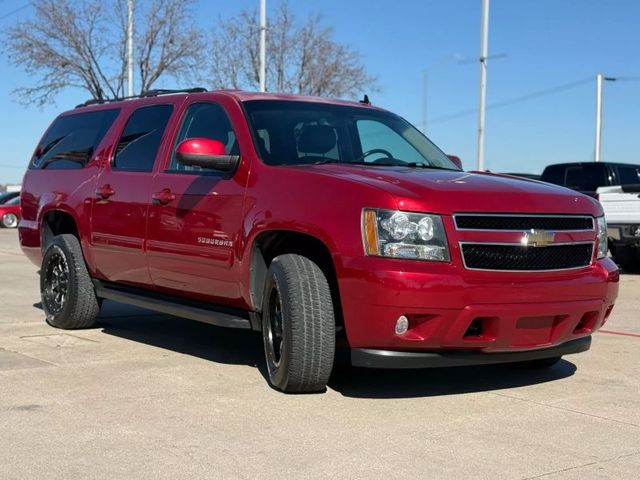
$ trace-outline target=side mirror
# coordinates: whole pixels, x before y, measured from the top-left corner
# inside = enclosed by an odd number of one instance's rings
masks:
[[[463,170],[462,162],[460,158],[458,156],[452,155],[447,155],[450,160],[458,167],[462,170]]]
[[[182,141],[178,146],[176,150],[176,158],[179,163],[186,166],[195,166],[227,172],[231,172],[237,167],[240,158],[239,155],[226,155],[224,144],[216,140],[201,138],[193,138]]]

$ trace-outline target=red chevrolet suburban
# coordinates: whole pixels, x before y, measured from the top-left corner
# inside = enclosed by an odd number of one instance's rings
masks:
[[[50,326],[68,329],[94,326],[103,298],[222,326],[262,331],[270,383],[284,392],[323,391],[332,371],[336,344],[342,342],[350,348],[352,364],[359,367],[408,368],[503,363],[549,366],[565,355],[588,350],[592,333],[602,326],[611,312],[618,292],[619,271],[607,255],[606,223],[596,200],[562,187],[500,175],[466,172],[400,116],[368,104],[286,95],[192,89],[183,92],[152,91],[133,99],[84,104],[57,117],[37,145],[23,182],[19,231],[23,252],[39,267],[43,307]]]

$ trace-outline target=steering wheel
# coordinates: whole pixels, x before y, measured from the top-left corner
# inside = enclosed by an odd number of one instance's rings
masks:
[[[394,159],[393,155],[385,149],[377,148],[376,149],[372,149],[365,152],[355,160],[357,162],[362,161],[367,157],[373,154],[379,153],[384,155],[388,158],[390,159]]]

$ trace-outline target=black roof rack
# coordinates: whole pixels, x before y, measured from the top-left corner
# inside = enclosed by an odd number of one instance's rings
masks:
[[[145,91],[138,95],[123,97],[100,99],[90,99],[83,103],[77,105],[75,108],[80,108],[93,105],[120,101],[138,98],[143,98],[180,93],[203,93],[209,91],[205,88],[201,87],[193,87],[195,88],[181,89],[154,89]]]

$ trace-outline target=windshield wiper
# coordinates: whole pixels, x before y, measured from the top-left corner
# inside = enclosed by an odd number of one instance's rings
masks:
[[[409,162],[405,165],[412,168],[437,169],[440,170],[445,170],[454,171],[454,169],[438,166],[423,163],[419,162]]]
[[[406,162],[401,163],[391,162],[383,162],[347,161],[336,160],[336,159],[325,158],[314,163],[314,165],[333,164],[356,165],[363,165],[375,167],[381,166],[386,167],[404,167],[413,168],[434,169],[454,171],[454,169],[431,165],[419,162]]]
[[[316,165],[319,165],[331,163],[347,163],[342,161],[328,158],[323,158],[323,159],[313,163]]]

